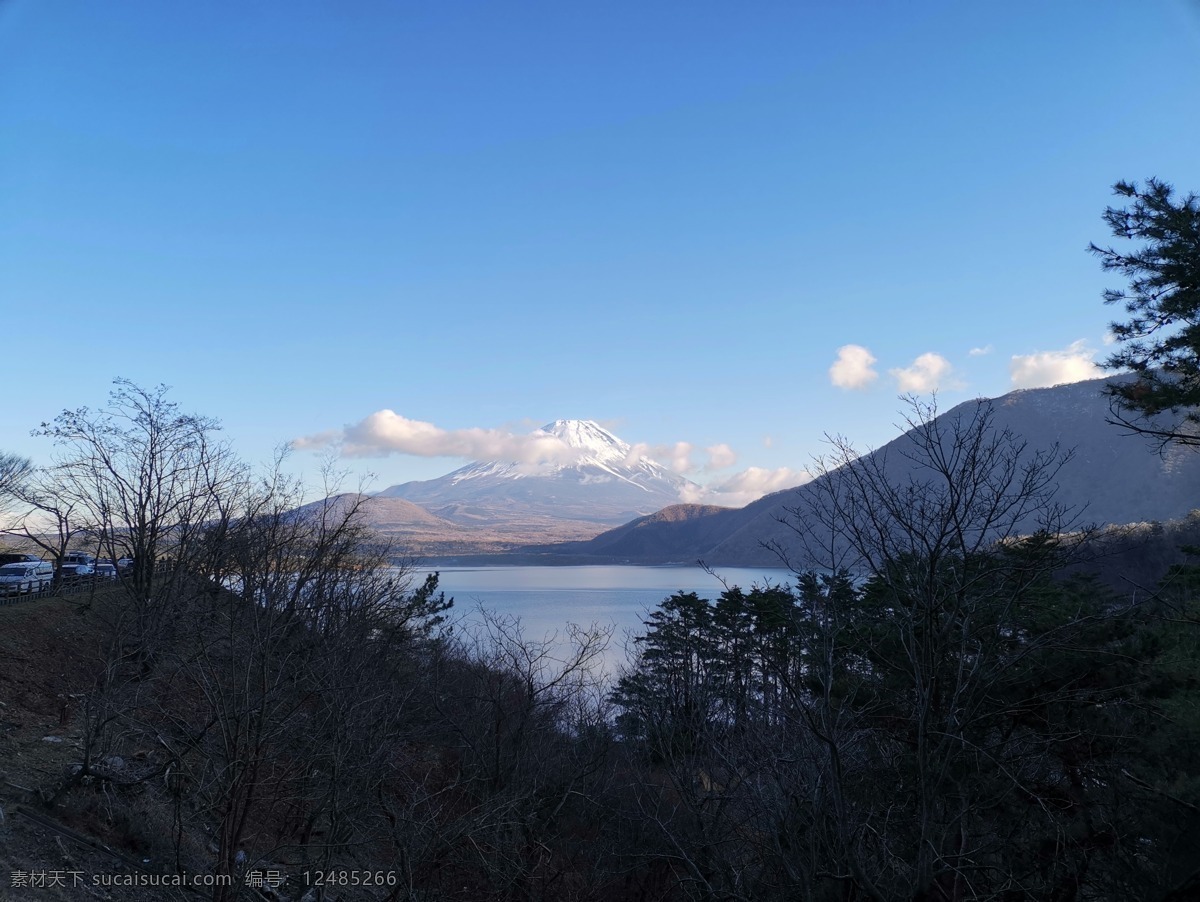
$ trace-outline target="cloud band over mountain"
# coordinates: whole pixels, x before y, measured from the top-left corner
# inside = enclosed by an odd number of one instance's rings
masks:
[[[426,457],[456,457],[477,460],[507,460],[530,464],[542,463],[569,464],[579,459],[580,451],[555,436],[542,433],[517,434],[503,430],[478,428],[447,430],[427,422],[406,418],[387,408],[371,414],[359,422],[339,431],[325,432],[296,439],[292,443],[294,448],[312,450],[336,446],[342,456],[355,458],[380,457],[398,454]]]
[[[341,430],[331,430],[297,438],[290,444],[298,450],[335,449],[339,455],[352,459],[409,455],[428,458],[449,457],[480,461],[509,461],[529,465],[547,464],[569,466],[579,461],[583,452],[554,435],[541,431],[522,433],[487,428],[445,429],[428,422],[408,418],[384,408]],[[770,492],[807,482],[807,473],[784,466],[777,469],[750,467],[742,471],[721,476],[707,486],[695,486],[682,493],[680,500],[740,506]],[[725,442],[699,449],[683,441],[659,445],[640,443],[629,446],[626,464],[631,465],[642,457],[660,462],[676,474],[703,473],[710,474],[730,468],[737,462],[737,453]]]

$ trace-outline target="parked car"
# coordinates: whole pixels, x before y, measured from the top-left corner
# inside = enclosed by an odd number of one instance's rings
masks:
[[[60,567],[61,574],[65,578],[91,576],[94,572],[96,558],[92,555],[84,552],[68,552],[62,556]]]
[[[42,559],[35,555],[26,553],[6,552],[0,552],[0,566],[12,563],[40,563]]]
[[[53,582],[53,566],[36,558],[34,561],[25,561],[0,565],[0,594],[9,595],[16,595],[24,593],[40,592]]]
[[[118,566],[110,559],[100,559],[95,562],[94,571],[97,578],[108,579],[115,579],[117,576]]]

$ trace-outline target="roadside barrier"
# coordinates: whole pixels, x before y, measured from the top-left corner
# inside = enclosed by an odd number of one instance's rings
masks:
[[[91,575],[87,576],[70,576],[61,578],[56,584],[53,582],[39,590],[35,591],[0,596],[0,606],[5,606],[48,598],[70,596],[90,591],[94,588],[110,585],[116,582],[116,578],[107,578]]]

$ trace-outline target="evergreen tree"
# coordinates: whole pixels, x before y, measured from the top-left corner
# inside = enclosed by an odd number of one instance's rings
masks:
[[[647,740],[657,755],[668,755],[693,749],[716,720],[717,700],[715,673],[716,636],[713,627],[713,611],[710,603],[693,592],[679,592],[664,600],[646,621],[647,633],[634,639],[638,652],[636,661],[628,673],[618,682],[613,698],[624,711],[619,724],[626,737]]]
[[[1122,305],[1130,319],[1112,323],[1110,328],[1120,345],[1105,364],[1110,368],[1131,370],[1135,378],[1109,384],[1116,422],[1166,443],[1200,446],[1200,199],[1194,193],[1177,199],[1171,185],[1151,177],[1143,188],[1134,182],[1118,182],[1113,192],[1131,202],[1125,207],[1108,207],[1103,218],[1116,238],[1139,243],[1126,253],[1092,244],[1089,250],[1100,258],[1103,270],[1118,272],[1129,280],[1125,288],[1104,291],[1105,303]],[[1170,414],[1170,418],[1157,419],[1158,414]]]

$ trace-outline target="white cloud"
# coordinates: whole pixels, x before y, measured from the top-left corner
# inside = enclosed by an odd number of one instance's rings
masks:
[[[871,368],[876,359],[867,348],[859,345],[850,344],[839,347],[836,361],[829,367],[829,374],[832,384],[843,389],[865,389],[878,377],[878,373]]]
[[[993,345],[989,344],[981,347],[974,347],[970,349],[968,353],[970,357],[984,356],[993,352]]]
[[[1115,344],[1119,341],[1118,337],[1111,331],[1106,331],[1102,339],[1104,346],[1111,346]]]
[[[660,445],[652,445],[645,443],[634,443],[625,457],[625,465],[634,466],[643,458],[648,458],[663,464],[677,474],[684,474],[696,471],[698,467],[691,459],[693,447],[689,442],[677,442],[672,444]]]
[[[667,455],[668,466],[679,475],[690,472],[696,468],[691,460],[692,444],[685,442],[676,442]]]
[[[558,437],[536,431],[530,434],[516,434],[504,430],[476,428],[448,430],[427,422],[410,419],[386,409],[371,414],[359,422],[339,430],[329,430],[292,440],[295,449],[312,450],[333,447],[344,457],[370,458],[400,454],[424,457],[455,457],[473,460],[504,460],[534,466],[547,463],[569,465],[586,453],[570,446]],[[634,466],[644,457],[657,461],[678,474],[693,473],[701,468],[692,460],[695,449],[691,443],[681,441],[662,445],[632,444],[625,463]],[[736,463],[736,454],[726,443],[705,448],[710,460],[705,469],[716,470]]]
[[[712,471],[723,469],[734,465],[737,460],[737,453],[728,444],[722,443],[704,449],[710,458],[704,469]]]
[[[328,430],[295,439],[291,443],[292,448],[307,450],[317,450],[337,444],[341,439],[344,433],[340,430]]]
[[[1044,387],[1096,378],[1103,376],[1103,371],[1094,361],[1095,351],[1088,347],[1085,340],[1078,340],[1062,350],[1038,352],[1027,355],[1012,355],[1010,366],[1012,387],[1018,389]]]
[[[686,494],[683,500],[693,503],[706,503],[738,507],[748,504],[767,494],[802,485],[812,479],[811,474],[803,470],[794,470],[788,467],[773,469],[750,467],[725,479],[710,484],[697,491]]]
[[[316,449],[338,444],[344,457],[381,457],[393,454],[405,454],[424,457],[459,457],[477,460],[511,460],[523,463],[571,463],[580,456],[579,450],[572,448],[556,436],[541,434],[518,435],[501,430],[477,428],[446,430],[427,422],[408,419],[390,410],[380,410],[339,432],[325,432],[297,439],[291,444],[299,449]]]
[[[889,374],[896,379],[898,389],[904,393],[927,393],[943,388],[961,388],[961,382],[953,377],[953,367],[946,358],[938,354],[930,352],[921,355],[915,359],[911,365],[905,368],[896,368],[889,370]]]

